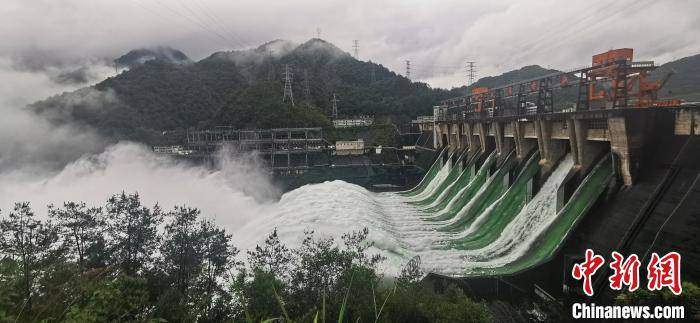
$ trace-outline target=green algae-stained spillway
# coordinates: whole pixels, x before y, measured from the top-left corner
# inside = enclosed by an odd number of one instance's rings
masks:
[[[425,189],[429,182],[433,180],[440,169],[442,165],[441,162],[441,158],[442,154],[446,153],[444,149],[438,153],[438,156],[426,173],[420,183],[415,187],[409,190],[402,192],[397,193],[406,196],[414,196],[421,193]]]
[[[579,174],[571,155],[562,156],[544,175],[537,150],[518,159],[514,152],[477,151],[445,150],[441,151],[421,182],[414,189],[403,192],[373,193],[359,186],[340,181],[334,181],[304,186],[283,195],[278,203],[238,232],[244,242],[247,232],[270,232],[276,228],[283,239],[294,241],[307,230],[338,237],[348,232],[368,228],[372,249],[386,257],[384,264],[388,274],[399,273],[403,265],[415,256],[419,256],[425,271],[458,277],[501,275],[512,274],[538,265],[549,259],[605,189],[612,176],[612,163],[609,157],[601,159],[587,174]],[[566,203],[558,199],[564,198],[563,187],[569,181],[584,177]]]
[[[565,156],[533,197],[530,192],[537,173],[541,171],[538,152],[518,161],[513,152],[498,158],[493,151],[479,168],[474,165],[480,154],[462,153],[455,164],[430,168],[443,176],[433,175],[431,181],[441,181],[424,184],[423,190],[432,185],[434,191],[419,198],[404,195],[407,204],[418,210],[417,215],[412,221],[417,239],[424,241],[421,247],[424,251],[416,252],[428,263],[447,270],[435,269],[436,272],[459,276],[474,276],[510,274],[529,268],[545,261],[552,256],[578,220],[585,214],[609,182],[612,170],[610,159],[605,157],[590,171],[561,210],[557,210],[558,191],[574,170],[572,156]],[[516,171],[518,175],[509,183],[510,174]],[[502,160],[499,166],[494,168],[497,159]]]

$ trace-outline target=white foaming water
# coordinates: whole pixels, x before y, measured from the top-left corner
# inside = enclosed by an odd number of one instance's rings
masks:
[[[395,192],[398,193],[405,193],[413,191],[415,188],[419,187],[424,184],[424,182],[428,180],[428,176],[424,176],[418,184],[417,184],[412,188],[407,190]],[[446,153],[445,149],[444,149],[439,152],[439,153],[437,157],[433,163],[428,170],[429,172],[433,167],[437,167],[438,166],[434,164],[440,163],[442,154]]]
[[[474,182],[474,178],[481,176],[491,165],[495,157],[495,153],[492,153],[483,164],[472,178],[470,178],[469,183],[456,194],[451,200],[445,208],[433,214],[424,215],[425,219],[435,218],[445,214],[453,209],[454,205],[462,199],[462,195],[468,190],[473,188],[477,184]],[[486,184],[484,184],[476,194],[477,194],[485,188]],[[461,215],[457,214],[453,219],[458,217]],[[448,222],[442,221],[441,224],[444,224]],[[466,206],[461,209],[464,210]]]
[[[373,252],[379,252],[388,259],[382,265],[387,275],[396,275],[408,260],[417,255],[422,257],[427,270],[448,274],[465,273],[471,266],[463,257],[486,257],[486,248],[482,254],[474,254],[459,250],[435,250],[435,244],[455,235],[436,231],[441,224],[423,220],[425,211],[409,203],[407,198],[394,193],[372,193],[359,186],[340,181],[334,181],[304,186],[285,194],[277,201],[259,197],[272,194],[262,173],[248,162],[231,161],[222,164],[222,169],[215,171],[177,162],[155,155],[142,146],[133,144],[119,144],[98,155],[81,158],[57,173],[33,176],[17,173],[0,173],[0,205],[6,211],[13,201],[30,200],[38,214],[44,212],[42,205],[67,201],[84,201],[91,205],[102,205],[109,195],[122,191],[139,192],[145,205],[153,206],[157,201],[164,209],[183,204],[201,209],[206,217],[212,218],[232,235],[234,244],[242,250],[247,250],[260,243],[276,228],[282,240],[291,247],[298,246],[305,231],[314,230],[318,236],[335,238],[339,242],[342,234],[366,228],[370,229],[369,240],[374,243]],[[503,238],[497,241],[503,247],[493,247],[487,252],[497,255],[489,264],[498,264],[516,259],[523,247],[517,243],[515,248],[505,242],[507,235],[516,244],[520,236],[531,240],[547,223],[548,216],[540,220],[517,226],[510,226]],[[441,174],[427,185],[432,193],[443,181],[450,168],[448,164],[440,169]],[[547,194],[546,186],[538,196]],[[560,168],[570,164],[565,161]]]
[[[433,202],[428,205],[424,207],[426,209],[437,206],[439,204],[440,204],[447,194],[449,194],[452,188],[457,184],[457,180],[459,179],[463,171],[462,169],[456,177],[455,180],[446,187]],[[455,167],[459,167],[457,166],[452,166]]]
[[[480,249],[464,250],[458,256],[464,262],[466,271],[476,268],[490,268],[501,267],[518,259],[524,255],[537,238],[550,226],[557,216],[557,192],[573,165],[573,160],[571,156],[566,156],[565,158],[549,177],[541,189],[533,198],[504,229],[500,236],[492,243]],[[437,262],[444,262],[448,259],[432,259]],[[437,257],[444,258],[446,255],[436,255]],[[427,261],[431,260],[430,255]]]
[[[480,228],[483,223],[487,220],[491,213],[501,202],[509,191],[513,189],[513,185],[507,189],[505,193],[500,196],[496,201],[487,207],[484,211],[477,215],[476,219],[471,223],[467,229],[457,234],[454,238],[462,238],[466,237],[471,234],[479,228]],[[534,155],[530,158],[536,158]],[[532,161],[531,159],[528,163]],[[491,181],[489,179],[489,184]]]
[[[467,157],[468,153],[465,149],[458,158],[454,165],[451,167],[451,171],[456,171],[457,173],[455,178],[438,196],[433,202],[428,205],[423,207],[424,209],[428,209],[439,205],[450,192],[454,186],[455,186],[462,175],[467,169],[459,169],[462,159]],[[449,177],[449,172],[448,175]]]
[[[551,225],[556,218],[557,192],[574,164],[571,156],[567,155],[557,168],[550,176],[537,194],[505,228],[497,240],[485,247],[477,250],[469,251],[466,257],[471,266],[487,268],[498,267],[520,258],[529,248],[538,236]]]
[[[222,160],[222,169],[215,171],[174,161],[169,158],[155,155],[147,147],[132,143],[121,143],[110,147],[103,153],[78,159],[58,172],[41,173],[20,171],[0,172],[0,207],[5,215],[12,207],[13,202],[28,201],[39,216],[46,216],[46,204],[60,205],[65,201],[83,201],[90,205],[101,206],[110,196],[124,191],[128,193],[139,192],[143,205],[152,206],[157,203],[166,210],[178,205],[184,204],[201,209],[206,216],[213,217],[221,224],[234,228],[255,217],[267,203],[275,198],[274,188],[264,177],[264,173],[248,160]]]
[[[474,206],[477,200],[481,198],[481,197],[486,191],[489,186],[495,180],[493,175],[486,180],[465,206],[460,209],[455,216],[450,219],[445,220],[441,221],[437,221],[435,222],[441,225],[446,225],[453,224],[457,222],[471,210]]]
[[[265,215],[251,222],[238,230],[239,245],[243,248],[253,247],[263,235],[276,227],[283,240],[291,244],[300,242],[303,231],[311,229],[323,236],[338,237],[344,233],[366,227],[370,229],[369,239],[375,243],[374,250],[379,251],[388,258],[383,267],[387,274],[397,274],[403,264],[415,255],[420,255],[427,270],[445,274],[463,274],[474,268],[486,268],[503,266],[522,257],[536,239],[556,219],[556,192],[573,164],[571,157],[567,156],[552,174],[538,193],[505,229],[500,237],[487,247],[475,250],[435,250],[434,246],[436,242],[455,235],[434,231],[441,223],[432,223],[420,220],[421,210],[405,202],[404,198],[392,193],[372,193],[358,186],[339,181],[305,186],[284,195],[279,203],[270,206]],[[489,213],[494,203],[483,213]],[[479,225],[467,230],[474,231]],[[456,235],[465,236],[464,231]]]
[[[446,178],[449,173],[451,169],[451,163],[447,161],[440,169],[439,171],[431,182],[429,182],[425,189],[420,193],[414,196],[406,197],[407,201],[420,201],[425,199],[432,195]],[[448,161],[452,157],[451,153],[448,158]]]

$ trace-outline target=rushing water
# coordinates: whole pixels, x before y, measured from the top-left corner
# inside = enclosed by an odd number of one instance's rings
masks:
[[[164,210],[183,203],[202,209],[204,215],[210,217],[232,234],[236,246],[242,250],[250,250],[276,228],[282,240],[292,247],[300,243],[306,231],[313,230],[317,236],[339,238],[342,234],[369,228],[374,251],[388,258],[383,265],[387,274],[394,275],[414,256],[420,256],[425,270],[443,274],[464,276],[511,272],[540,262],[558,246],[571,227],[602,190],[612,169],[609,162],[595,168],[592,179],[586,179],[562,211],[555,210],[557,191],[571,169],[571,157],[565,157],[537,193],[526,203],[527,182],[539,170],[538,157],[534,156],[524,163],[514,183],[506,183],[503,176],[517,163],[512,156],[502,158],[501,170],[491,171],[497,159],[495,152],[486,157],[480,168],[472,169],[475,158],[471,158],[465,170],[442,164],[439,157],[425,182],[412,191],[393,193],[373,193],[359,186],[340,181],[334,181],[304,186],[284,194],[278,200],[264,197],[273,194],[270,187],[257,185],[261,175],[255,168],[244,167],[252,163],[238,160],[223,160],[221,170],[213,171],[173,161],[153,154],[144,147],[133,144],[118,144],[95,156],[87,156],[72,163],[58,173],[41,176],[0,171],[0,208],[7,210],[14,201],[30,201],[40,215],[44,212],[40,206],[68,201],[84,201],[91,205],[101,205],[106,197],[120,191],[139,192],[145,205],[151,206],[158,203]]]
[[[404,193],[372,193],[361,187],[341,181],[335,181],[305,186],[284,194],[278,203],[270,205],[259,217],[236,229],[234,235],[239,246],[244,249],[252,247],[276,227],[283,241],[292,244],[299,243],[305,230],[314,230],[317,235],[337,238],[344,233],[365,228],[371,229],[369,238],[374,244],[373,251],[380,252],[388,258],[383,265],[387,274],[396,274],[408,260],[417,255],[421,257],[425,270],[450,275],[468,275],[475,269],[507,267],[510,263],[527,256],[533,244],[557,217],[556,203],[557,191],[573,166],[572,158],[567,156],[548,178],[542,188],[525,205],[524,188],[515,186],[526,185],[527,178],[511,186],[508,190],[520,189],[517,194],[501,193],[476,216],[476,220],[458,230],[446,231],[439,229],[457,222],[471,208],[474,201],[487,192],[498,172],[490,175],[476,189],[469,202],[459,205],[456,200],[475,183],[473,179],[459,187],[446,186],[456,192],[442,212],[427,212],[448,196],[436,190],[445,180],[452,169],[449,163],[443,166],[421,192],[412,196]],[[454,218],[435,221],[427,220],[445,212],[453,212]],[[414,202],[436,197],[436,201],[421,207]],[[478,172],[484,173],[491,164],[492,155]],[[508,203],[510,214],[497,205]],[[533,157],[534,167],[539,167]]]

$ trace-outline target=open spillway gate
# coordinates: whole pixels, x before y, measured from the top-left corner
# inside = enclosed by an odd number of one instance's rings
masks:
[[[512,212],[503,211],[509,203],[523,199],[517,194],[524,194],[525,206],[563,162],[565,156],[573,162],[556,191],[556,216],[520,257],[504,265],[479,272],[473,270],[464,276],[432,274],[428,277],[436,283],[455,279],[475,296],[487,298],[520,297],[524,295],[536,295],[542,298],[559,298],[580,288],[568,277],[573,264],[588,246],[605,255],[616,249],[644,254],[650,251],[667,252],[690,241],[699,241],[700,233],[693,217],[697,210],[692,201],[700,198],[694,179],[699,175],[698,144],[700,105],[672,99],[661,100],[655,95],[666,79],[647,82],[647,73],[654,68],[653,62],[633,62],[630,52],[616,50],[593,57],[592,67],[549,75],[493,89],[477,88],[464,97],[447,100],[435,107],[430,128],[434,137],[433,148],[442,153],[444,163],[451,163],[444,152],[466,151],[470,167],[478,169],[486,156],[493,155],[497,161],[491,163],[487,176],[498,170],[509,169],[503,179],[500,198],[494,199],[480,231],[468,234],[466,239],[452,245],[489,247],[488,243],[497,243],[499,238],[481,239],[490,235],[503,236],[515,218]],[[698,252],[692,248],[685,250],[692,262],[700,259]],[[528,179],[519,178],[531,167],[537,171]],[[700,277],[696,267],[695,272],[687,272],[692,277]],[[537,159],[536,168],[528,162],[533,157]],[[667,225],[669,214],[677,215]],[[660,234],[668,240],[655,239]],[[481,178],[472,172],[474,180]]]

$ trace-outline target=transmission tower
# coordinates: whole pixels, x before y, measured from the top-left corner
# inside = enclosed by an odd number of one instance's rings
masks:
[[[469,86],[473,84],[474,82],[476,70],[475,68],[476,66],[476,62],[472,61],[468,61],[467,64],[466,68],[467,70],[467,82],[468,80],[467,86]]]
[[[293,107],[294,105],[292,89],[292,85],[293,75],[288,64],[285,65],[284,80],[285,80],[283,102],[285,102],[288,97]]]
[[[370,74],[371,78],[371,83],[372,83],[376,82],[375,67],[373,63],[371,66]]]
[[[358,40],[354,40],[353,43],[354,57],[359,60],[359,42]]]
[[[316,30],[316,35],[319,40],[321,37],[321,28],[317,27]]]
[[[410,80],[411,79],[410,74],[410,60],[406,60],[405,63],[406,61],[406,78]]]
[[[305,98],[307,101],[310,100],[310,86],[308,70],[305,69],[304,72],[304,94]]]
[[[341,101],[339,100],[338,100],[335,93],[333,93],[332,106],[332,116],[333,118],[337,118],[338,116],[338,111],[337,102]]]

